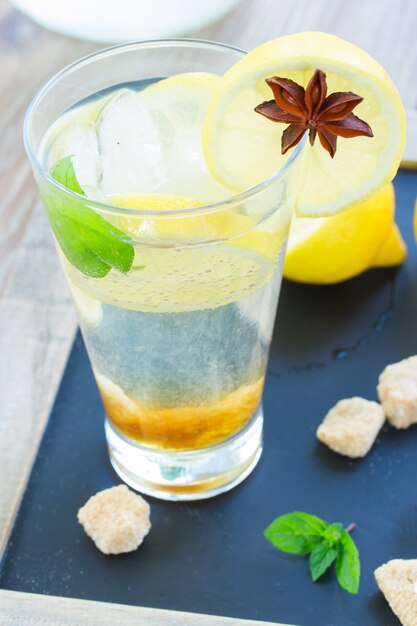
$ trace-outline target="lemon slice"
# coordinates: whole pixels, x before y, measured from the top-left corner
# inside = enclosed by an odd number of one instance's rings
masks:
[[[69,278],[68,282],[74,303],[78,311],[80,317],[86,325],[93,327],[99,326],[103,317],[102,305],[99,300],[90,296],[86,293],[71,280]],[[63,267],[66,268],[66,262]],[[68,272],[67,277],[68,279]]]
[[[180,240],[185,230],[189,232],[189,227],[187,219],[182,220],[166,219],[164,217],[140,215],[114,215],[107,218],[110,221],[118,228],[140,242],[142,237],[167,237]],[[126,194],[112,197],[112,203],[117,206],[125,208],[146,211],[176,211],[181,209],[198,207],[203,203],[198,200],[182,196],[177,196],[170,194]]]
[[[190,120],[195,114],[199,115],[201,108],[206,108],[207,96],[211,97],[218,85],[221,78],[219,75],[207,72],[183,72],[158,81],[152,84],[140,93],[145,99],[152,98],[152,103],[154,107],[157,103],[157,96],[163,98],[157,107],[152,109],[153,112],[158,111],[162,112],[166,117],[176,124],[184,125],[188,125]]]
[[[93,299],[128,309],[152,312],[182,312],[214,308],[242,300],[262,287],[273,274],[277,255],[286,235],[285,228],[281,221],[258,224],[259,217],[230,211],[204,212],[204,207],[199,208],[201,201],[183,196],[148,194],[129,194],[112,197],[113,204],[124,208],[118,215],[116,210],[105,218],[137,242],[132,269],[127,273],[109,271],[108,276],[98,279],[82,276],[82,290],[91,298],[76,302],[91,324],[100,322],[98,311],[93,310]],[[66,271],[70,281],[80,283],[80,276],[67,261]],[[143,214],[128,213],[131,209],[144,210]],[[187,208],[191,211],[179,214],[174,211]]]
[[[161,211],[161,217],[155,216],[123,215],[108,217],[114,225],[140,242],[143,237],[150,239],[155,238],[159,241],[170,242],[180,245],[189,243],[218,242],[225,242],[231,247],[257,253],[270,262],[274,262],[288,234],[289,224],[278,215],[279,220],[273,217],[259,225],[256,216],[246,215],[228,210],[196,215],[192,213],[188,215],[184,214],[179,218],[168,218],[163,215],[163,211],[197,207],[203,205],[201,201],[186,197],[161,194],[128,194],[111,198],[114,204],[121,207],[151,211]]]
[[[257,223],[257,217],[249,215],[245,215],[228,210],[203,213],[202,214],[184,213],[179,217],[167,217],[164,212],[198,207],[205,204],[201,201],[193,198],[168,194],[126,194],[113,197],[112,201],[115,205],[126,208],[161,212],[161,218],[157,215],[148,216],[134,215],[117,215],[109,218],[115,226],[140,241],[141,237],[162,239],[166,243],[170,241],[176,244],[194,243],[221,241],[232,239],[231,244],[250,249],[260,247],[263,254],[262,245],[257,241],[261,234],[253,231]],[[255,238],[258,246],[252,245]],[[261,241],[265,243],[266,235]]]
[[[178,74],[152,84],[140,93],[141,99],[153,119],[153,123],[158,130],[166,173],[165,183],[158,185],[158,192],[163,193],[200,198],[207,202],[215,202],[231,195],[231,191],[213,178],[209,171],[202,151],[201,130],[209,105],[220,81],[220,77],[214,74],[202,72],[191,72]]]
[[[126,194],[113,196],[111,200],[113,205],[125,208],[146,211],[174,211],[189,208],[194,208],[202,205],[202,202],[193,198],[168,194],[147,193],[139,194]],[[139,221],[145,219],[141,216],[133,216],[129,217],[121,216],[118,220],[118,224],[124,224],[129,225],[129,223],[135,224],[136,219]]]
[[[190,72],[177,74],[152,84],[140,92],[141,100],[146,107],[159,131],[160,139],[163,144],[174,143],[175,137],[200,131],[211,100],[221,79],[218,75],[204,72]]]
[[[341,282],[358,274],[371,267],[396,265],[405,260],[406,248],[399,231],[394,222],[395,197],[392,184],[388,184],[369,200],[338,215],[324,218],[294,218],[291,228],[284,268],[284,276],[298,282],[324,284]]]
[[[254,107],[263,101],[272,99],[272,94],[264,78],[275,76],[290,78],[305,87],[317,67],[327,74],[328,94],[340,91],[351,91],[363,97],[364,101],[355,108],[355,114],[372,126],[374,137],[339,138],[336,156],[332,160],[317,139],[313,147],[307,144],[303,149],[305,161],[303,170],[298,171],[300,182],[296,208],[298,215],[310,216],[333,215],[369,197],[395,176],[404,149],[406,120],[404,108],[396,88],[383,68],[363,50],[333,35],[316,32],[306,32],[280,38],[266,43],[253,50],[226,72],[217,89],[208,111],[203,128],[203,149],[210,171],[220,182],[236,192],[260,183],[282,167],[292,152],[281,155],[280,139],[286,125],[272,122],[254,112]]]

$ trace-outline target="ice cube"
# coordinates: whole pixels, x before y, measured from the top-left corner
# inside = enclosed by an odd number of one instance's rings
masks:
[[[90,121],[82,120],[80,121],[70,121],[54,142],[48,154],[47,161],[48,169],[58,160],[67,156],[73,156],[72,160],[76,176],[79,184],[89,196],[88,189],[94,190],[98,187],[99,169],[99,161],[98,143],[94,123]]]
[[[158,191],[178,195],[187,196],[198,199],[205,203],[218,201],[231,195],[230,191],[225,188],[212,177],[208,170],[203,154],[201,142],[201,126],[196,126],[189,129],[178,129],[168,144],[164,146],[164,153],[167,171],[167,180]]]
[[[211,176],[203,155],[201,133],[206,114],[213,92],[209,84],[218,78],[208,74],[191,73],[174,76],[147,87],[141,94],[159,132],[166,170],[166,177],[158,188],[159,192],[173,195],[188,196],[206,202],[217,201],[231,194]]]
[[[101,187],[104,193],[109,194],[140,193],[149,192],[157,188],[164,176],[164,171],[159,134],[151,115],[138,93],[131,90],[123,89],[116,93],[104,106],[97,121],[97,132],[99,145],[101,172]]]

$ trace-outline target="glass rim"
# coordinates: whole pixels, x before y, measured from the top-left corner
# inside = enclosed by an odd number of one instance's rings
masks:
[[[61,78],[78,67],[93,62],[97,58],[102,58],[129,50],[164,47],[196,47],[235,52],[244,56],[248,52],[240,48],[227,44],[203,39],[181,38],[162,38],[129,42],[103,48],[82,57],[68,65],[52,76],[37,92],[31,101],[25,115],[23,126],[23,140],[26,152],[36,173],[42,176],[50,184],[77,201],[88,202],[89,206],[96,208],[102,213],[136,215],[159,215],[180,215],[184,216],[217,211],[241,203],[258,194],[284,176],[302,151],[305,143],[305,138],[300,141],[286,162],[270,176],[248,189],[220,200],[195,207],[188,207],[179,209],[155,210],[147,210],[123,207],[93,199],[72,191],[54,179],[40,160],[31,145],[29,137],[31,124],[40,101],[54,85]]]

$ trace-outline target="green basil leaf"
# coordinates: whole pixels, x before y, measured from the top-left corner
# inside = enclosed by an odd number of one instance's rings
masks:
[[[342,588],[352,594],[357,594],[359,589],[360,575],[360,562],[358,550],[354,542],[349,533],[343,530],[340,540],[339,551],[336,562],[336,572],[338,581]]]
[[[331,543],[336,542],[334,541],[339,541],[344,530],[343,524],[339,523],[334,523],[329,525],[327,529],[324,532],[323,536]]]
[[[315,546],[311,553],[309,563],[311,576],[314,582],[316,581],[321,577],[334,561],[338,554],[338,542],[331,542],[326,539],[324,539]]]
[[[328,525],[324,521],[319,518],[309,514],[300,512],[294,512],[276,518],[268,527],[264,532],[266,539],[281,551],[294,554],[306,554],[312,551],[317,544],[322,540],[322,536]]]
[[[57,192],[45,198],[45,204],[52,229],[63,251],[69,262],[85,275],[95,277],[103,277],[113,268],[125,273],[131,269],[134,258],[134,251],[133,240],[127,235],[104,219],[80,200],[64,196],[62,192]],[[77,180],[71,156],[59,160],[52,167],[50,173],[57,181],[72,191],[85,195]]]

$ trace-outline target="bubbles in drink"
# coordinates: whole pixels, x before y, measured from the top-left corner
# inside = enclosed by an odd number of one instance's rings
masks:
[[[227,199],[232,193],[211,177],[205,161],[201,141],[202,124],[218,77],[209,74],[177,75],[141,89],[123,88],[81,106],[64,115],[51,131],[46,158],[48,166],[62,157],[71,155],[77,179],[88,197],[134,209],[154,212],[145,214],[122,209],[103,213],[103,218],[134,240],[135,255],[132,267],[126,274],[113,269],[104,277],[96,278],[82,274],[61,254],[108,417],[121,432],[147,445],[188,450],[222,441],[245,427],[260,402],[281,272],[276,263],[290,217],[260,219],[261,210],[243,204],[222,210],[168,215],[164,212]]]

